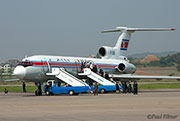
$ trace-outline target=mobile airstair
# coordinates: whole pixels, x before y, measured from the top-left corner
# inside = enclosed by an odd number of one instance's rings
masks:
[[[116,85],[114,83],[110,81],[95,73],[88,68],[85,68],[83,73],[79,73],[79,75],[85,75],[95,81],[102,85]]]
[[[45,74],[48,75],[55,76],[55,77],[68,84],[68,86],[60,87],[56,85],[58,84],[54,83],[50,83],[53,85],[50,87],[46,85],[44,86],[44,90],[46,95],[63,94],[67,94],[72,95],[82,93],[86,93],[90,90],[90,86],[81,80],[77,78],[63,69],[64,68],[51,68],[51,72]],[[50,79],[49,83],[51,81]]]
[[[60,68],[52,68],[52,69],[51,73],[46,73],[46,75],[53,75],[57,77],[59,79],[72,86],[90,86],[81,80],[77,78],[71,74],[66,71],[64,70],[66,69]]]
[[[85,68],[83,73],[79,73],[80,76],[84,76],[84,75],[91,79],[100,84],[98,87],[98,91],[102,93],[107,92],[115,91],[116,89],[116,84],[110,81],[95,73],[88,68]],[[95,89],[94,88],[94,86],[91,86],[91,90]]]

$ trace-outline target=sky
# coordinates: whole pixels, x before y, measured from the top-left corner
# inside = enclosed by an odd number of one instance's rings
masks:
[[[177,31],[169,32],[136,32],[132,34],[127,53],[128,55],[137,53],[150,52],[180,51],[180,41],[179,37],[180,31],[180,0],[0,0],[0,62],[13,58],[20,59],[26,56],[37,55],[49,55],[72,56],[82,56],[95,55],[100,47],[105,45],[108,46],[114,46],[120,34],[121,33],[101,33],[102,30],[112,29],[118,26],[135,27],[146,27],[175,28]]]

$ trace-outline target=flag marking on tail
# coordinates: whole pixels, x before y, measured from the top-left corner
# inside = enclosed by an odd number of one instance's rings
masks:
[[[122,39],[121,47],[120,50],[125,50],[126,51],[128,47],[129,40],[125,39]]]

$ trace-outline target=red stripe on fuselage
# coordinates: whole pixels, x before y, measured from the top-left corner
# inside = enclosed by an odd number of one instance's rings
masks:
[[[67,67],[65,66],[70,67],[81,67],[81,64],[71,63],[49,63],[50,66],[60,66]],[[115,65],[99,65],[98,63],[97,67],[100,68],[114,68],[117,66]],[[46,66],[49,65],[45,62],[33,62],[33,65],[38,66]]]

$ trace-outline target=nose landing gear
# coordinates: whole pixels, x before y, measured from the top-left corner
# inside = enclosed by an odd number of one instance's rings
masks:
[[[37,96],[41,96],[42,94],[41,83],[39,82],[34,84],[37,86],[37,90],[35,92],[36,97]]]

